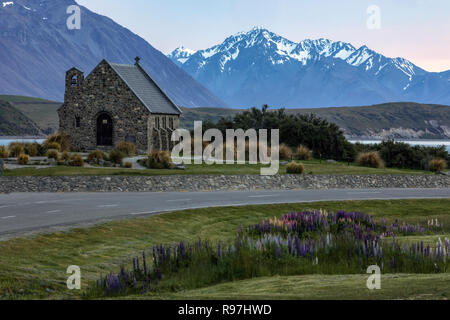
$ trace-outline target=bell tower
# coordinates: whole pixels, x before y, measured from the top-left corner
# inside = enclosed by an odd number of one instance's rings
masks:
[[[66,76],[65,91],[66,94],[76,89],[82,85],[84,81],[84,73],[76,68],[72,68],[66,72]]]

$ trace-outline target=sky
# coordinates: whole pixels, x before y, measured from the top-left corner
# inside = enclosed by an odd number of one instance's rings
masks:
[[[194,50],[205,49],[220,43],[230,35],[249,30],[255,26],[263,27],[292,41],[298,42],[305,39],[327,38],[331,40],[349,42],[357,47],[364,45],[388,57],[403,57],[428,71],[441,71],[450,70],[450,0],[444,0],[216,0],[75,0],[81,5],[97,13],[108,16],[118,23],[145,39],[156,48],[167,54],[181,45]],[[377,6],[377,11],[367,10],[372,6]]]

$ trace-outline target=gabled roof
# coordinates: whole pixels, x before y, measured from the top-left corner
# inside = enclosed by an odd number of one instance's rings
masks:
[[[133,92],[147,108],[151,113],[162,114],[173,114],[180,115],[182,112],[175,104],[139,64],[134,65],[116,64],[107,62],[111,67]]]

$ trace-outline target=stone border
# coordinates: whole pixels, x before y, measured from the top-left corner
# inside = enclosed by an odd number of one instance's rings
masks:
[[[206,175],[201,176],[193,175],[178,175],[176,176],[58,176],[36,177],[29,176],[25,177],[0,177],[0,193],[31,192],[153,192],[214,191],[266,190],[318,189],[358,189],[381,188],[450,188],[450,176],[432,175],[281,175],[271,176],[249,175]]]

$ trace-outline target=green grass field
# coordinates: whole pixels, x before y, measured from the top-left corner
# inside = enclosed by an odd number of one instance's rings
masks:
[[[256,175],[260,174],[261,165],[236,165],[208,165],[204,164],[202,165],[187,165],[187,170],[157,170],[153,169],[141,170],[102,168],[85,168],[65,167],[63,166],[44,169],[24,168],[12,170],[6,170],[5,176],[50,176],[73,175],[142,175],[146,176],[165,175],[244,175],[242,174]],[[363,167],[355,164],[349,164],[340,162],[335,164],[326,163],[325,161],[313,160],[301,162],[305,165],[305,174],[348,174],[360,175],[371,174],[410,174],[414,175],[419,174],[431,174],[431,172],[419,170],[400,169],[390,168],[380,169]],[[286,174],[286,166],[280,166],[279,173]]]
[[[434,243],[439,236],[450,236],[450,199],[438,200],[353,201],[307,203],[238,207],[214,208],[181,211],[156,216],[117,221],[86,228],[16,239],[0,242],[0,299],[75,299],[82,298],[80,292],[68,291],[65,285],[67,279],[66,270],[69,265],[79,265],[82,271],[82,285],[84,289],[101,275],[111,271],[118,271],[123,263],[128,263],[132,257],[156,244],[170,244],[174,241],[194,241],[200,238],[226,242],[232,241],[239,226],[256,223],[264,219],[280,215],[287,212],[308,209],[346,210],[350,211],[357,210],[390,220],[399,219],[406,222],[426,224],[429,219],[438,219],[444,226],[443,234],[420,237],[426,242]],[[251,279],[230,283],[224,283],[209,287],[186,291],[165,293],[152,296],[129,297],[127,298],[166,299],[220,299],[224,298],[243,299],[326,299],[330,298],[347,299],[368,298],[397,299],[441,299],[448,298],[450,294],[449,282],[450,278],[448,274],[402,275],[386,275],[383,282],[384,289],[375,293],[368,292],[365,286],[366,275],[331,275],[326,277],[314,275],[264,278]],[[413,241],[417,239],[406,237],[403,241]]]

